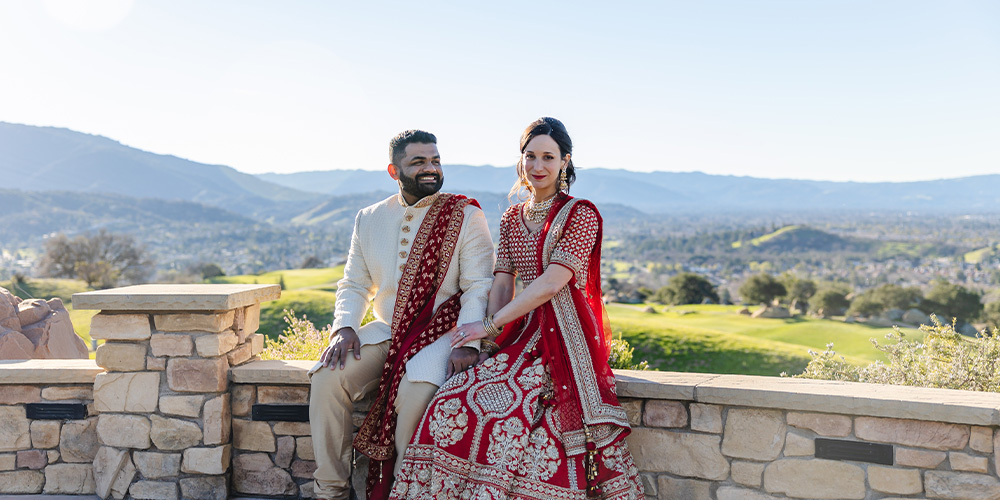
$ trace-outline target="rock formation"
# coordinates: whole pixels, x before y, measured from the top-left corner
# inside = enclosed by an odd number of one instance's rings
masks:
[[[776,318],[780,319],[791,318],[790,312],[787,307],[771,305],[767,305],[752,313],[751,317],[756,318]]]
[[[75,334],[68,312],[59,297],[48,300],[38,299],[23,300],[0,287],[0,359],[29,359],[33,358],[56,359],[86,359],[88,355],[87,347],[83,340]]]

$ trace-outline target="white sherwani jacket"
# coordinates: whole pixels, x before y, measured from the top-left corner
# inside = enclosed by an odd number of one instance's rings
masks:
[[[412,245],[412,240],[437,195],[427,196],[409,207],[401,195],[397,194],[363,209],[357,215],[343,279],[338,284],[333,332],[345,327],[352,327],[357,332],[362,345],[375,344],[390,340],[390,328],[399,282]],[[481,321],[484,316],[493,279],[494,251],[485,216],[481,209],[470,204],[464,211],[464,218],[454,254],[446,275],[434,301],[435,310],[446,300],[459,291],[463,292],[458,324]],[[429,382],[441,387],[445,379],[448,359],[451,350],[448,336],[444,336],[412,357],[405,366],[409,380]],[[361,323],[370,304],[375,319],[361,328]]]

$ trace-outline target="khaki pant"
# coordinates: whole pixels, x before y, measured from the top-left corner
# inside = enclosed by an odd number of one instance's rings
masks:
[[[310,417],[313,445],[317,468],[314,473],[316,498],[347,499],[351,480],[351,460],[354,423],[352,417],[354,402],[361,399],[370,392],[377,390],[389,347],[389,340],[378,344],[361,346],[361,360],[349,355],[344,368],[340,369],[339,364],[333,369],[322,367],[311,376]],[[439,387],[427,382],[412,382],[404,375],[398,390],[394,408],[397,415],[397,424],[395,433],[396,459],[394,474],[398,474],[406,446],[409,442],[426,408]]]

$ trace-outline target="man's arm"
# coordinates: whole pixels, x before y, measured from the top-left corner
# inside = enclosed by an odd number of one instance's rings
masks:
[[[474,208],[467,214],[462,233],[461,245],[459,249],[459,286],[462,291],[460,313],[457,321],[458,325],[481,320],[485,317],[491,287],[493,283],[494,249],[485,216],[480,208]],[[466,345],[474,347],[478,349],[478,345]]]
[[[375,287],[362,251],[362,247],[359,231],[363,212],[359,212],[356,219],[347,261],[344,271],[344,277],[337,283],[336,301],[330,343],[321,357],[322,364],[332,368],[339,363],[340,367],[344,368],[347,352],[353,351],[355,359],[360,359],[360,341],[357,335],[357,331],[374,295]]]

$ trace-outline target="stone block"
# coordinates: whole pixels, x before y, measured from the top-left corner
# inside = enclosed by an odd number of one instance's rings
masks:
[[[170,359],[167,364],[167,382],[170,389],[177,392],[224,392],[227,388],[229,366],[225,358],[216,358],[212,359]]]
[[[0,454],[0,471],[8,471],[16,469],[16,454]]]
[[[225,356],[231,366],[237,366],[249,361],[252,357],[252,344],[241,344]]]
[[[110,494],[112,486],[128,460],[128,455],[126,451],[104,446],[100,448],[96,454],[92,465],[95,482],[95,491],[98,496],[102,498],[107,498]]]
[[[252,334],[259,329],[259,320],[261,307],[259,302],[244,308],[244,323],[241,328],[243,330]]]
[[[666,499],[689,500],[712,500],[710,492],[711,482],[691,479],[674,478],[669,476],[660,476],[658,479],[658,497]]]
[[[144,480],[133,483],[129,488],[128,492],[135,500],[177,500],[178,496],[177,485],[175,482],[165,481],[150,481]]]
[[[191,448],[184,451],[181,468],[182,472],[214,475],[223,474],[229,469],[231,454],[231,445],[227,445],[208,448]]]
[[[79,400],[80,401],[93,399],[93,387],[54,386],[56,387],[46,387],[42,389],[41,394],[43,400],[52,401]]]
[[[295,438],[291,436],[282,436],[277,438],[276,442],[277,450],[274,457],[274,462],[276,466],[283,468],[289,468],[294,457],[295,447]]]
[[[723,486],[718,489],[717,494],[717,500],[779,500],[779,498],[759,491],[730,486]]]
[[[257,390],[257,402],[261,404],[309,404],[309,387],[283,386],[259,386]]]
[[[764,472],[764,489],[769,493],[782,493],[790,497],[816,499],[838,499],[861,500],[866,497],[865,472],[862,468],[852,464],[837,461],[817,459],[780,459],[767,465]]]
[[[855,421],[855,436],[862,440],[887,443],[938,450],[959,450],[965,448],[969,441],[970,429],[969,425],[964,425],[904,419],[868,417],[858,417]]]
[[[195,340],[196,350],[199,356],[206,357],[213,357],[222,355],[228,353],[237,345],[239,340],[236,334],[232,330],[227,330],[217,334],[209,334],[198,336]]]
[[[234,311],[230,310],[223,312],[201,313],[180,313],[158,314],[152,315],[156,330],[163,332],[189,332],[193,331],[217,333],[228,329],[233,325]]]
[[[150,438],[157,448],[164,450],[180,450],[201,444],[202,439],[202,430],[197,424],[185,420],[170,418],[165,418],[158,415],[150,415],[151,427]]]
[[[316,462],[314,461],[295,460],[292,464],[291,469],[292,476],[296,478],[304,479],[313,477],[313,474],[317,468]]]
[[[45,468],[45,483],[43,493],[50,494],[91,495],[96,492],[96,483],[94,477],[92,464],[54,464]]]
[[[177,453],[162,453],[137,451],[133,453],[133,461],[136,468],[146,479],[154,479],[169,478],[178,476],[180,472],[181,462],[181,454]]]
[[[30,423],[31,446],[38,449],[45,449],[54,448],[59,445],[61,422],[50,420],[35,420]]]
[[[110,372],[100,374],[95,378],[93,395],[95,408],[101,413],[108,412],[148,413],[156,411],[159,395],[160,374],[156,372]]]
[[[931,469],[937,468],[948,456],[945,452],[896,447],[895,450],[895,461],[897,465],[911,467],[915,467]]]
[[[276,422],[273,428],[275,435],[282,435],[305,436],[311,435],[311,430],[309,422]]]
[[[124,499],[133,480],[136,477],[137,471],[131,459],[126,459],[125,463],[121,471],[114,480],[111,486],[111,496],[117,500],[122,500]]]
[[[995,477],[979,474],[943,471],[927,471],[924,475],[924,489],[928,498],[933,498],[951,500],[995,500],[1000,498],[1000,482]]]
[[[36,403],[41,401],[41,387],[25,385],[0,385],[0,404],[7,405],[12,405],[30,403]]]
[[[256,401],[256,387],[252,385],[242,384],[233,386],[231,393],[231,411],[234,416],[248,416],[251,412],[252,406]]]
[[[797,428],[809,430],[821,436],[832,437],[846,437],[850,435],[852,428],[852,422],[850,417],[843,415],[812,413],[790,412],[786,416],[788,425]]]
[[[973,450],[983,453],[993,453],[993,443],[992,445],[993,432],[991,428],[979,426],[972,426],[971,431],[969,445]]]
[[[815,443],[812,438],[790,431],[786,436],[784,451],[783,455],[787,457],[798,456],[812,456],[815,452]]]
[[[677,428],[686,427],[688,423],[688,419],[687,410],[681,402],[672,401],[651,400],[646,402],[643,417],[643,424],[650,427],[671,428]]]
[[[147,352],[147,347],[143,344],[128,342],[117,342],[109,341],[99,346],[96,351],[95,360],[98,365],[110,371],[122,371],[124,372],[144,370]]]
[[[0,406],[0,451],[15,451],[27,449],[31,446],[30,441],[30,422],[26,417],[25,406]]]
[[[147,370],[152,371],[164,371],[166,366],[166,358],[160,357],[156,357],[148,356],[146,360]]]
[[[871,488],[876,491],[882,493],[904,495],[910,495],[919,493],[923,491],[923,486],[920,471],[915,469],[902,469],[869,465],[868,468],[868,481]]]
[[[204,437],[203,442],[207,445],[211,445],[229,443],[231,434],[231,413],[229,400],[230,394],[224,394],[211,399],[205,403],[204,410],[203,427]]]
[[[655,497],[657,496],[657,476],[653,474],[644,473],[640,473],[640,478],[646,498]]]
[[[190,356],[194,353],[192,340],[190,335],[182,334],[172,334],[156,333],[151,335],[150,345],[150,349],[153,355],[157,357],[185,357]]]
[[[276,452],[276,443],[275,438],[268,423],[262,422],[234,419],[232,422],[233,428],[233,444],[237,449],[253,451]]]
[[[312,440],[312,436],[296,437],[296,454],[300,459],[307,460],[315,460]]]
[[[680,433],[656,429],[636,428],[626,439],[638,469],[647,472],[668,472],[676,475],[720,481],[729,476],[729,463],[719,450],[720,436],[715,435]]]
[[[202,476],[182,479],[180,480],[181,498],[188,500],[227,500],[229,492],[228,489],[228,483],[224,476]]]
[[[46,450],[47,460],[49,464],[56,463],[61,457],[59,451],[53,449],[53,450]]]
[[[66,421],[62,426],[59,443],[60,453],[64,462],[77,463],[92,463],[99,448],[98,435],[98,416],[83,420]]]
[[[164,414],[196,418],[200,417],[204,396],[197,395],[173,396],[165,395],[160,397],[159,404],[160,412]]]
[[[783,447],[786,431],[786,427],[782,413],[777,411],[756,409],[731,409],[728,413],[725,425],[724,436],[722,443],[722,453],[730,457],[766,461],[773,460],[779,456]]]
[[[47,456],[42,450],[24,450],[16,452],[16,467],[19,469],[23,469],[42,470],[48,463]]]
[[[299,497],[306,499],[312,499],[316,498],[314,487],[314,481],[307,481],[299,486]]]
[[[259,354],[264,350],[265,344],[265,335],[261,334],[254,334],[249,336],[249,343],[251,346],[251,355],[255,356]]]
[[[93,339],[98,340],[143,340],[151,338],[151,331],[149,317],[144,314],[112,314],[101,312],[93,317],[91,321],[90,334]]]
[[[956,471],[960,471],[988,473],[988,458],[984,456],[978,456],[961,452],[949,452],[949,462],[951,470]]]
[[[692,430],[711,433],[720,433],[723,431],[722,418],[722,407],[718,405],[709,404],[691,403],[689,408],[691,421],[690,425]]]
[[[0,485],[2,485],[4,494],[36,494],[41,493],[45,482],[45,477],[42,472],[25,470],[23,471],[0,472]]]
[[[765,464],[761,463],[737,461],[734,460],[731,465],[731,476],[734,481],[745,486],[760,487]]]
[[[298,487],[288,472],[275,466],[266,453],[251,453],[236,456],[233,462],[233,487],[238,492],[247,494],[266,495],[295,495],[298,491]]]
[[[641,426],[643,399],[621,398],[619,402],[625,411],[629,421],[629,424],[633,427]]]
[[[121,448],[147,449],[151,446],[150,435],[151,425],[149,419],[143,416],[135,415],[103,414],[98,418],[97,433],[101,443],[110,446]]]

